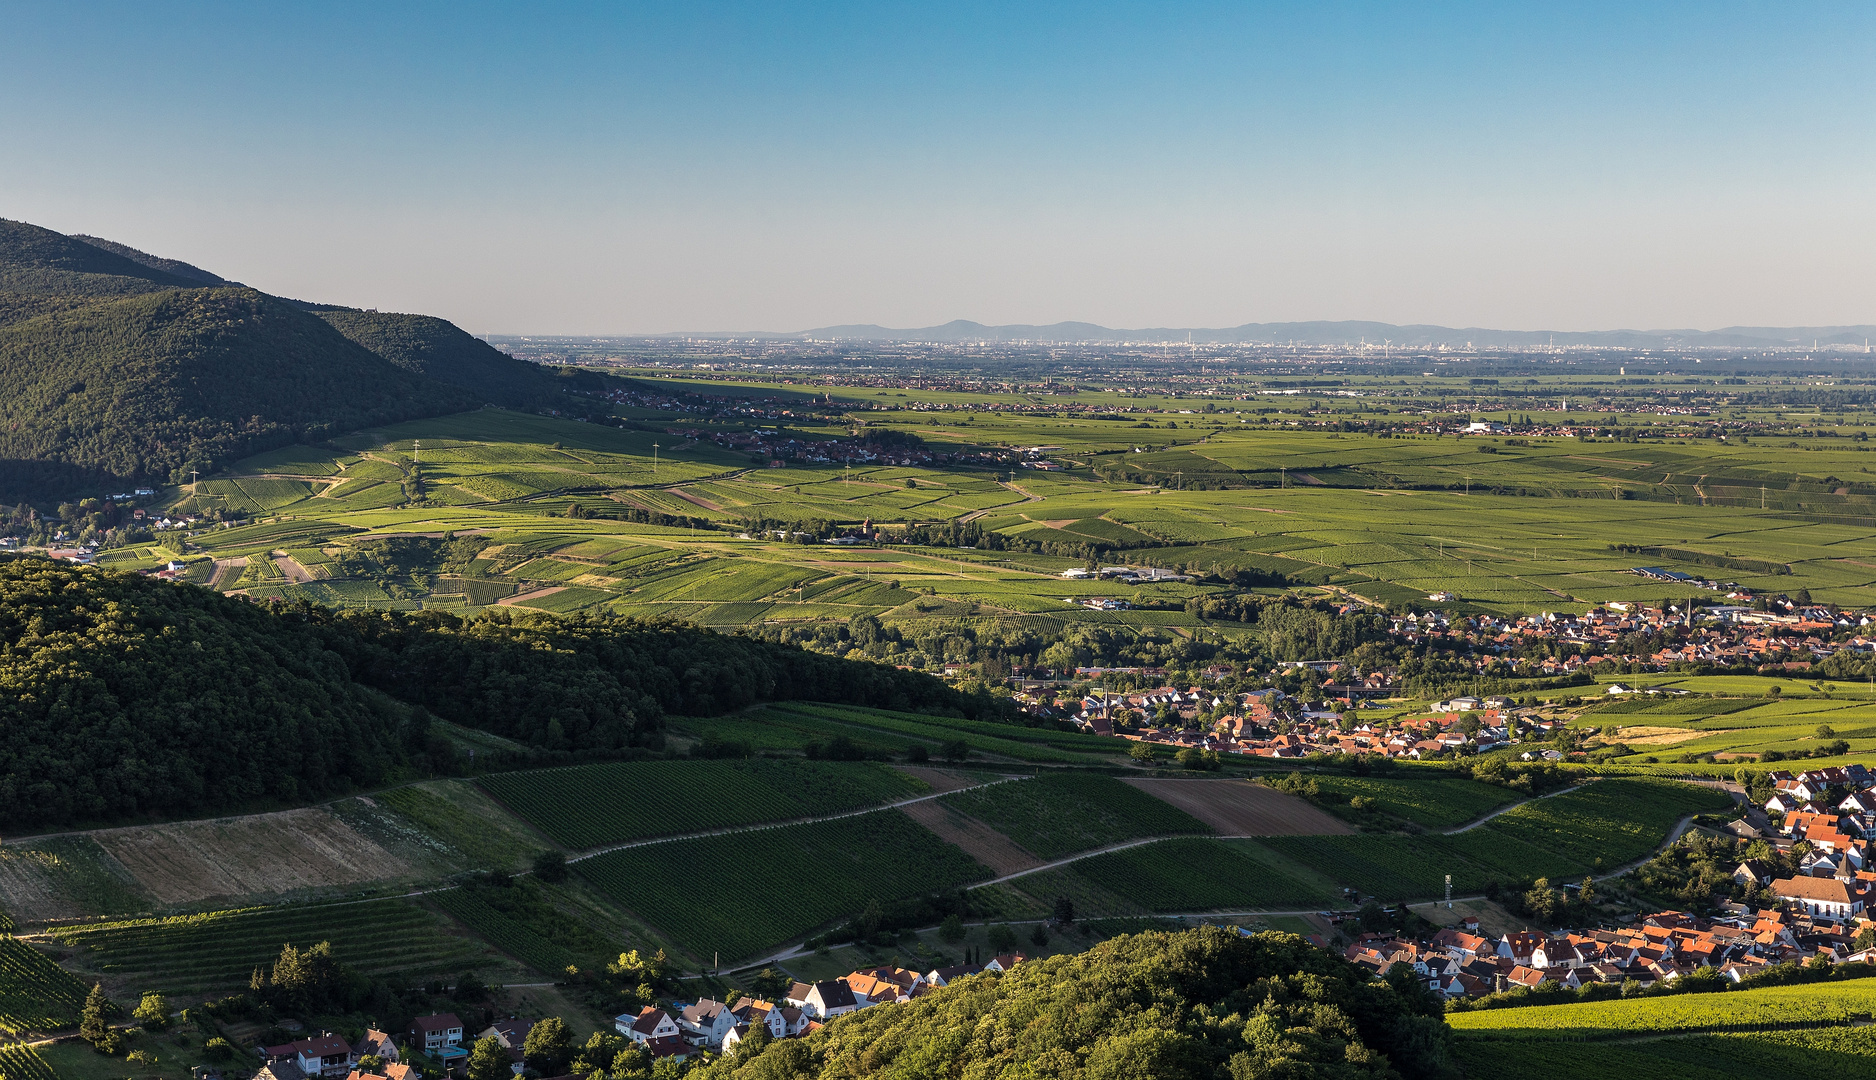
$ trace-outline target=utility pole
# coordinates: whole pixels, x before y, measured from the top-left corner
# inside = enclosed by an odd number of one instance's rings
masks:
[[[652,470],[654,477],[657,471],[658,465],[658,453],[659,445],[655,441],[652,445],[654,452],[654,460]]]

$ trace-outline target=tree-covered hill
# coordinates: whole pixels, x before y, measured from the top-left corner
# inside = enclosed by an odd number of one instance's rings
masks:
[[[98,476],[175,481],[191,466],[206,469],[243,453],[374,424],[476,407],[483,403],[476,395],[414,375],[346,338],[317,316],[286,302],[246,288],[166,290],[105,299],[37,314],[0,327],[0,381],[10,392],[0,396],[0,459],[61,463]]]
[[[316,314],[350,339],[405,370],[482,395],[487,403],[520,408],[549,399],[559,391],[555,377],[541,366],[506,355],[446,320],[429,316],[361,311],[328,307]]]
[[[198,287],[203,282],[136,261],[93,243],[22,222],[0,219],[0,292],[85,296],[124,295],[167,288]]]
[[[239,457],[297,440],[313,440],[362,427],[495,404],[580,411],[566,389],[585,390],[598,376],[566,378],[503,354],[442,319],[331,308],[276,298],[225,280],[207,270],[96,237],[68,236],[22,222],[0,220],[0,382],[9,392],[0,396],[0,503],[65,501],[140,482],[174,482],[195,467],[206,473]]]
[[[1082,1080],[1194,1080],[1427,1078],[1451,1075],[1441,1003],[1401,967],[1404,976],[1377,983],[1363,969],[1294,935],[1267,932],[1250,937],[1214,927],[1176,933],[1146,933],[1112,939],[1084,952],[1022,963],[1007,973],[975,976],[909,1003],[848,1013],[807,1039],[772,1041],[753,1054],[740,1048],[701,1072],[699,1080],[885,1080],[889,1078],[1072,1077]]]
[[[0,825],[42,827],[239,807],[272,797],[291,803],[381,779],[386,763],[404,760],[424,736],[395,711],[373,708],[315,629],[208,591],[34,560],[0,564]]]
[[[612,617],[561,619],[546,614],[464,620],[444,613],[334,612],[306,605],[286,608],[256,604],[201,588],[27,557],[0,563],[0,829],[34,828],[213,812],[308,800],[384,780],[389,770],[450,771],[455,757],[432,716],[504,735],[549,761],[584,753],[612,756],[658,746],[665,713],[712,714],[770,700],[806,699],[979,715],[994,704],[962,695],[930,676],[686,626]]]
[[[199,286],[239,285],[187,262],[153,255],[114,241],[83,234],[73,234],[72,238],[124,257],[136,263],[189,281]]]

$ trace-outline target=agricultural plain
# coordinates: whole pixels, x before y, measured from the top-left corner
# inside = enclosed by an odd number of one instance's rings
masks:
[[[1806,589],[1820,601],[1849,605],[1876,603],[1876,559],[1868,549],[1860,482],[1870,460],[1857,442],[1744,446],[1697,438],[1631,447],[1566,438],[1466,438],[1301,431],[1245,422],[1243,412],[1204,414],[1171,431],[1140,432],[1084,419],[995,412],[994,405],[964,422],[894,412],[867,420],[957,453],[1050,443],[1067,469],[1049,474],[1010,468],[797,462],[771,469],[710,440],[735,427],[687,422],[688,437],[645,430],[682,417],[635,416],[628,430],[490,410],[365,432],[330,445],[273,451],[178,494],[178,505],[246,515],[255,523],[196,538],[186,556],[216,559],[218,588],[333,605],[472,611],[497,604],[556,612],[607,611],[674,617],[715,627],[840,623],[868,615],[912,632],[965,620],[1057,633],[1080,624],[1122,631],[1211,626],[1185,608],[1208,588],[1171,582],[1124,588],[1134,611],[1096,610],[1068,602],[1116,594],[1113,584],[1059,578],[1097,549],[1109,560],[1222,573],[1257,572],[1390,605],[1451,591],[1463,607],[1511,614],[1654,596],[1659,588],[1630,572],[1639,562],[1676,567],[1674,551],[1696,560],[1678,568],[1777,593]],[[1003,550],[896,543],[834,548],[751,527],[761,522],[880,526],[887,540],[909,525],[961,523],[1004,538]],[[810,445],[845,437],[854,427],[829,416],[789,428]],[[112,565],[146,565],[178,553],[161,545],[111,552]],[[399,539],[474,538],[460,558]],[[902,659],[931,667],[946,657],[918,643]],[[1663,549],[1645,558],[1613,549],[1614,544]]]

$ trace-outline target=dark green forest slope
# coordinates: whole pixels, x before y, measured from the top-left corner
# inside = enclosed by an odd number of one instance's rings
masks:
[[[10,392],[0,396],[0,460],[62,463],[96,476],[173,481],[191,465],[204,468],[253,449],[319,438],[373,424],[476,407],[483,403],[471,394],[415,376],[345,338],[324,321],[298,307],[247,288],[165,290],[106,299],[26,318],[0,328],[0,381]]]
[[[516,408],[552,407],[579,412],[566,389],[587,390],[595,377],[567,378],[503,354],[442,319],[321,307],[278,298],[237,285],[197,267],[96,238],[67,236],[26,223],[0,220],[0,386],[0,502],[67,500],[138,482],[176,482],[192,467],[207,472],[236,458],[294,441],[313,441],[356,428],[496,404]]]
[[[1251,937],[1213,927],[1178,933],[1147,933],[1111,939],[1087,951],[1022,963],[1007,973],[978,975],[905,1004],[843,1015],[807,1039],[774,1041],[753,1052],[740,1047],[695,1076],[705,1080],[870,1080],[874,1078],[1077,1077],[1089,1080],[1249,1080],[1253,1078],[1427,1078],[1451,1075],[1441,1003],[1402,966],[1401,977],[1375,982],[1365,970],[1292,934],[1261,933]]]
[[[685,626],[613,617],[493,616],[467,621],[445,613],[335,612],[310,606],[271,608],[192,586],[23,557],[0,564],[0,827],[45,827],[292,803],[379,782],[392,772],[450,772],[455,756],[432,716],[500,734],[528,746],[533,761],[627,754],[658,744],[666,713],[712,714],[768,700],[805,699],[988,716],[996,703],[962,695],[933,677]]]
[[[169,288],[200,287],[203,282],[140,263],[91,243],[22,222],[0,219],[0,292],[48,294],[72,296],[118,296]]]
[[[316,313],[343,335],[407,371],[483,395],[486,402],[511,407],[522,407],[546,399],[559,391],[555,377],[539,365],[508,356],[444,319],[427,316],[326,308]]]
[[[97,237],[83,234],[73,234],[73,238],[126,258],[141,265],[185,279],[199,286],[240,285],[186,262],[155,256],[120,243]]]

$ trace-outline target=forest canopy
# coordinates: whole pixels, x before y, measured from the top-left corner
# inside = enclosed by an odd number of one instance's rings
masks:
[[[1178,933],[1145,933],[1111,939],[1085,952],[1023,962],[1007,973],[975,975],[905,1004],[844,1015],[807,1039],[770,1041],[756,1053],[732,1052],[702,1072],[700,1080],[851,1080],[908,1077],[1078,1077],[1087,1080],[1153,1080],[1438,1077],[1450,1075],[1442,1005],[1403,965],[1404,976],[1375,982],[1365,970],[1294,935],[1267,932],[1245,937],[1232,930],[1209,927]]]
[[[0,827],[49,827],[303,802],[382,782],[394,768],[421,773],[449,768],[454,751],[438,718],[498,734],[542,755],[617,755],[654,743],[666,713],[712,714],[768,700],[801,699],[969,714],[991,707],[929,676],[682,625],[615,617],[494,616],[468,620],[440,613],[351,612],[257,604],[192,586],[29,558],[0,563]]]

